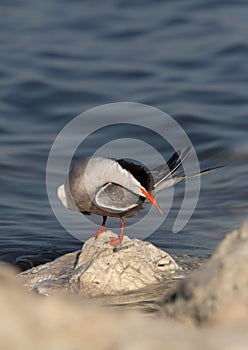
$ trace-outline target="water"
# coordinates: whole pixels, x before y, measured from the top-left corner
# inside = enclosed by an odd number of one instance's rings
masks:
[[[26,268],[52,259],[64,253],[80,248],[81,242],[65,231],[57,221],[48,203],[45,180],[46,163],[50,149],[57,134],[75,116],[90,108],[111,102],[130,101],[151,105],[171,114],[188,134],[197,152],[202,168],[225,163],[227,168],[203,178],[199,202],[192,218],[185,228],[178,234],[171,233],[172,224],[180,206],[183,186],[179,185],[175,191],[173,207],[166,221],[148,240],[175,255],[187,254],[197,259],[212,253],[225,234],[238,226],[247,216],[248,179],[247,174],[248,146],[248,122],[247,109],[248,105],[247,20],[248,5],[246,1],[224,1],[220,2],[199,0],[179,1],[105,1],[104,5],[94,1],[25,1],[1,1],[0,43],[1,47],[0,69],[1,153],[0,159],[1,209],[0,260],[8,261]],[[116,137],[105,132],[101,137]],[[90,226],[85,228],[91,235]],[[116,122],[122,121],[116,115]]]

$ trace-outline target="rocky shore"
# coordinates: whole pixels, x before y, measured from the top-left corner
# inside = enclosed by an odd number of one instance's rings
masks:
[[[82,250],[67,254],[59,258],[52,262],[35,267],[20,274],[20,276],[25,286],[30,290],[34,290],[40,294],[49,295],[56,293],[58,291],[68,291],[87,296],[103,296],[123,294],[139,290],[153,284],[158,284],[167,276],[181,269],[169,254],[149,243],[135,239],[131,239],[124,235],[122,249],[115,252],[108,242],[111,237],[117,237],[116,234],[110,231],[106,231],[97,238],[91,238],[83,245]]]
[[[125,239],[123,250],[113,253],[106,244],[108,237],[113,234],[108,232],[98,242],[88,241],[82,250],[57,259],[53,262],[36,267],[17,276],[12,267],[0,263],[0,349],[32,350],[37,349],[68,350],[91,349],[141,350],[156,349],[214,350],[224,349],[247,350],[248,339],[248,223],[240,228],[228,234],[210,259],[187,277],[172,285],[171,289],[165,292],[158,304],[158,312],[149,315],[125,309],[117,309],[96,305],[94,296],[101,295],[110,296],[116,293],[125,295],[131,290],[160,285],[162,280],[178,272],[180,268],[169,255],[147,243],[134,240]],[[46,297],[40,295],[51,295]]]

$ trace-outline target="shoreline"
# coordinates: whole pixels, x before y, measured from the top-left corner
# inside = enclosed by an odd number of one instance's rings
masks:
[[[99,306],[94,300],[86,299],[81,296],[70,293],[58,293],[50,297],[42,297],[34,293],[30,293],[24,288],[12,267],[0,263],[0,308],[1,312],[0,331],[1,344],[3,349],[43,349],[47,348],[58,349],[107,349],[111,348],[123,350],[136,349],[200,349],[204,344],[204,349],[215,350],[224,348],[227,350],[246,349],[248,341],[248,272],[247,268],[248,258],[248,223],[244,223],[240,228],[228,234],[211,257],[198,268],[180,281],[174,284],[158,305],[158,312],[148,315],[139,311]]]

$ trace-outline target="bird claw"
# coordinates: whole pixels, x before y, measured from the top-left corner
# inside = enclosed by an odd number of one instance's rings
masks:
[[[116,252],[122,249],[122,244],[121,246],[122,240],[120,238],[112,237],[111,237],[109,241],[109,244],[114,248],[113,251]]]
[[[105,232],[107,230],[104,228],[100,228],[96,233],[91,236],[91,238],[95,238],[95,241],[98,237],[98,236]]]
[[[122,245],[119,245],[117,246],[113,249],[114,254],[115,253],[119,251],[122,250]]]

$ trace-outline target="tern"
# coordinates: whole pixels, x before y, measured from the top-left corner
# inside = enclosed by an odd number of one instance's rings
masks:
[[[156,200],[154,194],[188,178],[201,175],[209,172],[220,167],[211,168],[189,175],[177,176],[179,173],[178,169],[182,164],[191,149],[187,148],[183,152],[180,150],[174,153],[170,159],[164,164],[158,166],[150,171],[144,166],[134,161],[126,159],[116,159],[99,157],[85,158],[77,160],[71,169],[67,178],[64,184],[58,187],[57,194],[63,206],[68,209],[80,212],[84,214],[96,214],[102,216],[102,223],[101,228],[91,236],[96,238],[105,231],[105,226],[107,217],[116,217],[120,218],[121,224],[121,230],[118,238],[111,237],[109,243],[113,248],[118,250],[121,246],[124,234],[125,222],[125,218],[135,216],[144,208],[147,201],[151,202],[154,207],[162,214],[162,210]]]

